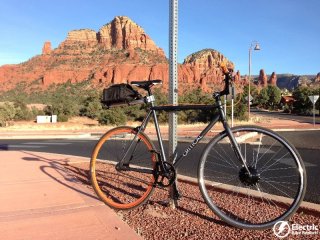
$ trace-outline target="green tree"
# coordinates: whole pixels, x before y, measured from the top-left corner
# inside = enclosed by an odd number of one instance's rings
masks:
[[[254,84],[250,85],[250,94],[252,97],[252,103],[253,105],[257,105],[257,104],[259,105],[257,101],[258,101],[260,92],[262,90],[258,90],[260,89],[255,85]],[[244,89],[244,92],[245,98],[248,94],[248,87],[247,85]]]
[[[256,99],[256,103],[261,107],[262,107],[266,108],[268,105],[269,99],[268,90],[267,88],[263,88],[257,96]]]
[[[320,87],[316,88],[315,87],[312,91],[313,96],[314,95],[316,95],[320,96]],[[315,105],[315,109],[319,110],[319,116],[320,114],[320,98],[319,98],[316,103]]]
[[[274,109],[278,108],[281,98],[281,91],[278,87],[270,85],[268,86],[261,89],[261,90],[256,97],[255,102],[261,107],[269,109]]]
[[[312,95],[312,93],[313,93],[311,88],[305,86],[301,86],[297,88],[296,88],[293,93],[293,98],[294,96],[295,101],[293,104],[293,112],[299,114],[303,114],[303,115],[312,113],[312,104],[308,96]]]
[[[267,103],[269,108],[274,109],[278,108],[281,98],[281,90],[276,86],[271,85],[267,86],[267,91],[269,98],[268,103]]]

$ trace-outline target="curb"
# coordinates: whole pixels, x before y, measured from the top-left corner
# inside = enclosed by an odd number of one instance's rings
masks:
[[[305,210],[315,212],[319,214],[320,212],[320,204],[312,203],[313,202],[302,201],[297,211]],[[194,185],[199,185],[198,180],[199,179],[195,178],[183,175],[182,176],[181,174],[177,176],[177,180],[180,181],[188,183]],[[222,188],[221,185],[220,187]]]

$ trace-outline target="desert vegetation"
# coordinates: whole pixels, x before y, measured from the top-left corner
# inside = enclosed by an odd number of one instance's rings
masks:
[[[128,121],[141,121],[145,115],[147,105],[139,105],[119,107],[108,109],[101,104],[102,88],[95,86],[95,88],[89,80],[78,83],[71,83],[70,81],[62,84],[53,84],[48,88],[44,90],[38,89],[34,89],[32,84],[30,85],[23,83],[17,85],[15,89],[2,93],[0,97],[0,126],[7,126],[11,121],[18,120],[35,120],[37,115],[58,115],[58,121],[68,121],[69,118],[75,116],[84,116],[98,120],[99,124],[114,125],[119,125],[124,124]],[[275,86],[270,86],[260,89],[253,85],[251,88],[251,94],[253,97],[253,105],[267,109],[275,110],[289,106],[280,106],[281,90]],[[293,95],[296,101],[294,102],[292,112],[300,114],[310,114],[312,110],[312,104],[307,96],[319,94],[320,88],[300,87],[293,90]],[[211,95],[202,91],[200,88],[186,90],[179,97],[179,104],[212,104],[214,101]],[[190,110],[178,112],[180,123],[185,123],[208,122],[212,116],[212,112],[208,111],[197,111]],[[247,120],[247,85],[243,90],[243,94],[239,94],[235,100],[234,117],[239,120]],[[168,104],[167,94],[155,88],[154,93],[156,100],[157,105]],[[163,123],[168,121],[168,114],[165,112],[159,112],[159,121]],[[33,103],[38,103],[46,105],[43,109],[31,108],[26,106]],[[231,116],[231,108],[227,106],[227,115]],[[315,108],[319,109],[319,100]],[[230,107],[230,100],[226,103]]]

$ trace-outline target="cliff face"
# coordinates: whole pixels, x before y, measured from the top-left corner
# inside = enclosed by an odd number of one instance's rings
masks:
[[[117,83],[129,82],[133,80],[139,80],[162,79],[164,82],[164,88],[168,88],[168,62],[162,49],[158,47],[142,28],[127,17],[120,16],[115,18],[109,23],[103,26],[98,32],[88,29],[74,30],[69,32],[66,39],[55,49],[51,49],[51,43],[47,42],[44,44],[41,55],[36,56],[23,63],[15,65],[7,65],[0,67],[0,90],[7,90],[13,88],[22,81],[40,85],[43,89],[54,83],[63,83],[68,81],[75,82],[90,80],[93,84],[106,85]],[[179,65],[179,82],[184,83],[180,88],[201,86],[205,90],[211,90],[221,84],[222,73],[218,66],[223,61],[228,61],[229,67],[234,68],[233,64],[229,61],[220,53],[212,49],[206,49],[192,54],[185,59],[184,63]]]
[[[97,43],[97,38],[96,33],[94,30],[86,29],[81,29],[79,30],[74,30],[69,32],[67,36],[66,42],[70,43],[74,42],[78,42],[78,41],[82,42],[86,42],[88,43],[92,42],[93,43]]]

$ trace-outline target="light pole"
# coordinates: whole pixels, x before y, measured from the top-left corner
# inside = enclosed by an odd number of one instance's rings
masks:
[[[248,81],[249,79],[248,90],[248,97],[247,95],[248,101],[248,120],[250,120],[250,101],[251,103],[250,95],[251,97],[250,92],[251,76],[251,60],[252,50],[256,50],[254,51],[260,50],[260,46],[258,42],[257,41],[253,41],[250,46],[249,51],[249,77]]]

